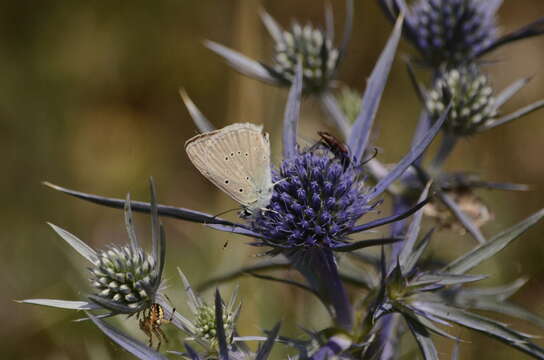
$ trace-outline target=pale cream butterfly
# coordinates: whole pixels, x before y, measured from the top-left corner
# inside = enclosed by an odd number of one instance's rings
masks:
[[[262,132],[262,126],[249,123],[235,123],[221,129],[200,134],[186,141],[185,148],[189,158],[193,164],[205,177],[235,200],[241,204],[244,209],[243,215],[249,216],[259,210],[264,210],[270,203],[273,188],[270,159],[270,146],[268,134]]]

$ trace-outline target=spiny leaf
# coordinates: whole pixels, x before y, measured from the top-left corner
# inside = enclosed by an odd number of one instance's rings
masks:
[[[300,116],[301,100],[303,84],[303,67],[301,58],[299,58],[296,67],[295,78],[291,87],[289,93],[284,115],[283,130],[283,154],[285,159],[290,159],[297,155],[298,152],[297,147],[297,133],[298,121]]]
[[[213,125],[202,113],[190,98],[184,89],[180,89],[179,93],[193,121],[201,133],[212,131],[216,129]]]
[[[417,240],[419,235],[420,230],[421,222],[423,218],[423,212],[421,208],[414,215],[406,233],[405,240],[402,245],[402,249],[399,255],[399,262],[401,266],[404,273],[409,273],[412,269],[412,267],[408,267],[407,264],[408,259],[413,252]],[[424,201],[428,196],[429,191],[431,184],[430,181],[419,196],[418,203]]]
[[[428,331],[422,325],[408,317],[404,317],[420,348],[421,352],[426,360],[439,360],[438,354],[435,346],[432,340]]]
[[[116,343],[129,352],[138,358],[144,360],[167,360],[167,358],[158,352],[140,342],[132,338],[92,315],[91,313],[87,312],[87,314],[97,327]]]
[[[221,224],[234,226],[235,224],[231,222],[209,214],[188,209],[162,205],[157,205],[159,215],[194,222],[208,224]],[[43,182],[44,185],[61,192],[90,202],[109,207],[123,209],[125,205],[125,199],[110,198],[81,192],[69,189],[47,182]],[[151,206],[149,203],[136,201],[131,201],[131,206],[133,211],[148,213],[151,211]]]
[[[503,324],[469,312],[439,303],[421,302],[414,302],[413,306],[421,310],[450,321],[462,326],[472,329],[494,338],[508,345],[535,357],[539,359],[544,359],[544,349],[534,344],[529,341],[529,336],[510,329],[509,327]]]
[[[27,299],[23,300],[16,301],[22,303],[39,305],[59,308],[75,310],[92,310],[101,309],[101,307],[95,303],[84,301],[75,301],[52,299]]]
[[[53,224],[48,222],[47,224],[62,238],[70,245],[81,255],[94,265],[98,261],[98,257],[97,252],[74,235],[67,231]]]
[[[465,273],[481,263],[495,255],[520,236],[539,221],[541,220],[544,215],[544,208],[536,213],[510,228],[495,236],[489,241],[479,246],[458,258],[442,269],[442,272],[456,274],[461,274]]]
[[[224,58],[229,65],[239,72],[247,76],[272,84],[277,85],[279,84],[278,80],[273,77],[263,65],[233,50],[212,41],[205,41],[204,44],[207,48]]]
[[[362,99],[362,103],[360,112],[353,126],[348,142],[348,146],[352,152],[356,162],[360,162],[368,145],[368,141],[370,134],[378,108],[393,62],[402,31],[403,17],[401,16],[398,20],[392,33],[369,78],[365,92]]]
[[[256,355],[255,360],[264,360],[268,359],[269,356],[280,329],[281,324],[279,323],[274,326],[274,327],[270,332],[267,339],[266,340],[259,348]]]

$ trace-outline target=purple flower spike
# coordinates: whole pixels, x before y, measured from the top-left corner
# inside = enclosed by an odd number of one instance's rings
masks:
[[[544,34],[544,18],[541,18],[510,33],[500,36],[497,24],[497,12],[503,0],[418,0],[410,9],[404,0],[378,0],[387,16],[392,22],[402,11],[407,14],[404,32],[405,36],[418,50],[424,63],[435,68],[444,65],[449,67],[471,62],[499,47],[512,42]]]

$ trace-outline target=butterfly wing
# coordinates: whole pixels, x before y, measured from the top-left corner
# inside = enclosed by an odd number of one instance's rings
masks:
[[[262,132],[262,127],[247,123],[249,124],[233,124],[222,129],[195,136],[186,142],[186,151],[191,161],[200,172],[213,183],[239,203],[247,207],[252,207],[252,204],[259,203],[260,195],[259,191],[263,181],[270,178],[270,148],[267,138]]]

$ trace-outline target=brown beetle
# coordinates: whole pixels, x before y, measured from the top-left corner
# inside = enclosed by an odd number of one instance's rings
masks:
[[[333,135],[327,132],[323,131],[318,131],[318,135],[322,138],[320,139],[321,144],[328,148],[338,159],[340,159],[345,169],[350,165],[351,161],[349,154],[349,150],[346,144],[345,144]]]

